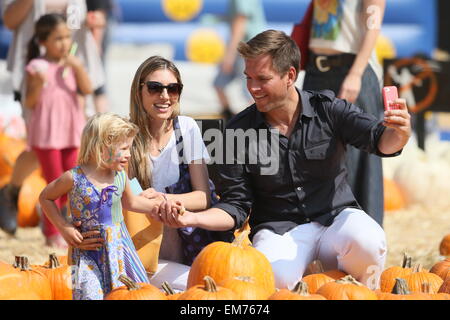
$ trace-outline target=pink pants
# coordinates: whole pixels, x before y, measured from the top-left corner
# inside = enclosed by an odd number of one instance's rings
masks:
[[[292,289],[302,277],[309,263],[317,259],[321,261],[325,270],[338,269],[351,275],[371,289],[377,289],[379,285],[379,278],[383,270],[387,251],[385,233],[378,223],[363,211],[353,208],[347,208],[336,217],[332,225],[326,227],[316,222],[299,225],[281,236],[269,230],[265,229],[258,231],[253,238],[253,246],[265,254],[272,266],[275,275],[276,287]]]
[[[76,165],[78,153],[78,148],[56,149],[43,149],[32,147],[39,160],[44,177],[48,183],[49,183],[58,178],[66,171],[72,168]],[[45,215],[43,215],[43,232],[46,237],[49,237],[58,234],[59,232]],[[54,201],[60,210],[65,204],[67,200],[67,196],[65,195]]]

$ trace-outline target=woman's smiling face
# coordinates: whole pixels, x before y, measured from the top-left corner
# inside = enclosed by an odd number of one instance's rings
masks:
[[[145,78],[141,87],[141,95],[144,108],[149,117],[156,120],[165,120],[169,119],[173,112],[174,108],[178,106],[180,95],[175,93],[169,93],[167,89],[163,89],[162,92],[149,92],[146,83],[150,81],[161,83],[164,86],[178,82],[176,77],[169,69],[159,69],[150,74]]]

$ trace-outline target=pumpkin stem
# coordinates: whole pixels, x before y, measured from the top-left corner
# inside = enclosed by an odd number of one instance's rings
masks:
[[[307,283],[303,282],[304,281],[299,281],[295,286],[291,292],[304,296],[308,296],[309,294],[309,289]]]
[[[363,284],[359,282],[354,278],[350,275],[348,275],[344,277],[335,281],[336,283],[343,284],[352,284],[360,286],[364,286]]]
[[[394,280],[396,280],[395,284],[391,293],[396,294],[406,295],[410,293],[406,280],[405,280],[401,278],[397,278]]]
[[[243,230],[243,231],[239,233],[235,239],[233,240],[232,245],[235,246],[239,247],[243,247],[246,239],[248,239],[248,236],[250,232],[249,230]]]
[[[307,268],[308,273],[311,274],[317,274],[324,273],[324,269],[322,264],[320,260],[313,260],[315,261],[311,262]]]
[[[421,272],[422,268],[422,265],[419,263],[415,263],[413,267],[412,268],[412,272],[415,273]]]
[[[161,286],[164,291],[167,295],[171,295],[175,294],[175,292],[171,286],[167,281],[164,281]]]
[[[31,270],[29,263],[28,257],[22,256],[16,256],[15,258],[15,262],[13,266],[15,268],[20,268],[21,271],[24,271]]]
[[[421,292],[428,294],[431,294],[432,293],[430,283],[426,282],[425,282],[421,284]]]
[[[217,286],[214,280],[210,276],[206,276],[202,279],[205,281],[205,288],[207,292],[213,293],[217,292]]]
[[[137,283],[132,280],[132,279],[125,275],[121,274],[118,279],[126,286],[129,291],[138,290],[142,287]]]
[[[402,265],[402,268],[411,268],[412,263],[412,259],[405,251],[404,253]]]
[[[60,263],[55,253],[51,253],[49,256],[49,269],[55,269],[59,267],[60,267]]]

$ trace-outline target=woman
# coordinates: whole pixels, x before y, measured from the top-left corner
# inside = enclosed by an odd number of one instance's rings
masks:
[[[160,207],[159,214],[171,219],[171,204],[179,200],[188,211],[199,211],[208,208],[217,200],[213,187],[210,183],[206,163],[209,157],[198,126],[192,118],[180,115],[180,97],[183,86],[179,70],[172,62],[159,56],[152,56],[142,63],[136,72],[131,88],[130,115],[130,120],[139,127],[139,132],[135,139],[131,152],[130,168],[129,173],[130,179],[135,176],[144,190],[143,195],[149,198],[163,196],[166,200],[166,204]],[[179,230],[165,226],[161,245],[159,269],[150,281],[157,285],[166,280],[181,289],[185,287],[189,268],[185,265],[190,265],[195,257],[203,246],[224,234],[211,232],[202,229],[194,230],[188,228]],[[161,268],[164,264],[164,279],[161,279],[162,273]]]

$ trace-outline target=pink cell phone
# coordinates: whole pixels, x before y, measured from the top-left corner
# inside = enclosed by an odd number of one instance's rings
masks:
[[[398,99],[398,92],[397,87],[393,86],[386,86],[388,87],[383,87],[382,92],[385,110],[391,110],[396,109],[398,108],[395,102],[396,99]]]

